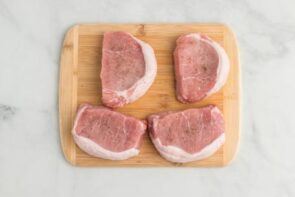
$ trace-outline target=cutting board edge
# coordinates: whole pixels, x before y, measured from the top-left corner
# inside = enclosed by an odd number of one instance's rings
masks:
[[[69,143],[72,144],[75,142],[69,142],[65,139],[66,137],[64,133],[65,128],[63,128],[64,124],[63,123],[64,119],[62,117],[64,108],[65,108],[63,99],[64,89],[63,84],[64,86],[64,80],[65,75],[63,75],[63,72],[68,72],[67,70],[69,66],[68,65],[67,61],[73,61],[74,63],[74,38],[77,37],[77,32],[79,28],[80,24],[75,24],[70,27],[66,32],[64,36],[61,53],[60,59],[59,86],[59,96],[58,94],[59,100],[59,128],[60,140],[63,153],[65,160],[69,163],[74,166],[78,166],[76,164],[76,160],[75,153],[71,150],[75,150],[73,149],[68,149]],[[70,55],[65,55],[65,54],[68,49],[69,51]],[[73,102],[76,103],[78,102]]]
[[[237,85],[238,87],[237,95],[238,97],[237,102],[238,100],[238,106],[237,110],[238,110],[237,114],[238,116],[238,120],[236,136],[236,140],[234,140],[235,144],[233,148],[232,147],[233,150],[230,155],[225,156],[223,162],[223,167],[228,166],[234,161],[238,154],[239,149],[240,145],[241,119],[242,121],[241,114],[242,108],[241,110],[242,97],[241,93],[242,93],[241,89],[242,85],[241,72],[240,57],[240,53],[239,49],[236,35],[230,26],[226,24],[223,24],[225,31],[227,31],[230,36],[232,40],[234,50],[236,54],[235,59],[236,60],[235,64],[237,65],[236,68],[237,70],[236,75],[238,83]]]

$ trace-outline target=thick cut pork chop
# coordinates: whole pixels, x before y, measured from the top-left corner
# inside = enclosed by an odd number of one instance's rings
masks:
[[[141,144],[143,135],[146,129],[146,123],[142,121],[129,116],[124,115],[118,112],[116,112],[104,107],[88,105],[89,104],[83,104],[79,109],[77,114],[72,132],[75,141],[78,146],[87,153],[93,156],[102,158],[106,159],[117,160],[123,160],[139,154],[139,148]]]
[[[127,33],[123,32],[105,32],[103,42],[102,63],[102,67],[100,76],[102,83],[102,100],[103,104],[109,107],[116,108],[132,102],[136,100],[144,94],[152,84],[155,78],[157,70],[157,64],[153,49],[149,45]]]
[[[199,101],[208,96],[218,91],[225,83],[228,75],[229,69],[229,62],[228,57],[223,48],[217,43],[208,37],[197,33],[191,33],[179,37],[176,42],[176,47],[174,53],[174,57],[176,80],[176,84],[177,96],[178,100],[184,103],[187,103]]]
[[[165,112],[149,116],[148,119],[148,123],[150,136],[156,148],[162,156],[169,161],[183,163],[203,159],[210,156],[218,150],[225,140],[223,115],[216,106],[210,105],[211,106],[195,109],[191,109],[175,112]]]

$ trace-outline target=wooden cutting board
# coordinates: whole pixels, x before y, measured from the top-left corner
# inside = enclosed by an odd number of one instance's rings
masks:
[[[61,54],[59,92],[59,104],[60,136],[62,148],[66,159],[73,165],[82,166],[116,166],[120,167],[165,166],[207,167],[227,165],[233,159],[238,147],[240,124],[240,72],[238,51],[235,37],[231,30],[226,26],[218,24],[85,24],[73,26],[66,34]],[[145,95],[135,102],[117,110],[121,112],[144,120],[149,114],[171,110],[180,110],[189,108],[205,106],[209,104],[215,104],[223,111],[225,119],[226,129],[226,140],[224,145],[212,156],[204,160],[182,164],[169,162],[161,158],[146,134],[139,155],[130,159],[122,161],[112,161],[92,157],[80,150],[74,143],[71,133],[73,122],[78,106],[83,103],[88,103],[97,105],[101,105],[101,85],[99,76],[100,72],[103,33],[107,31],[125,31],[148,43],[154,48],[158,64],[158,69],[157,76],[152,86]],[[207,35],[224,47],[229,57],[231,66],[229,76],[226,85],[217,93],[200,102],[189,104],[183,104],[177,101],[175,95],[175,80],[173,68],[173,51],[175,47],[175,42],[178,36],[182,34],[192,32],[200,32]]]

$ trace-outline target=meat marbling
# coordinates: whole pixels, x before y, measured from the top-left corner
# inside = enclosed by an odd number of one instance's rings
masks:
[[[72,134],[77,145],[87,153],[93,156],[113,160],[123,160],[137,155],[146,129],[146,122],[122,114],[111,110],[105,107],[97,106],[93,106],[88,104],[84,104],[79,108],[72,131]]]
[[[105,32],[103,41],[102,64],[101,73],[100,75],[102,83],[102,101],[104,105],[113,108],[121,107],[126,104],[133,102],[146,93],[146,92],[152,84],[155,78],[157,70],[157,64],[153,49],[150,45],[125,32]]]
[[[211,95],[216,92],[225,84],[228,74],[230,65],[228,57],[224,49],[217,43],[210,38],[208,36],[196,33],[192,33],[190,34],[186,34],[179,37],[176,42],[176,47],[174,51],[174,58],[176,81],[176,86],[177,96],[178,100],[184,103],[189,103],[199,101],[206,97]]]
[[[161,155],[161,156],[170,161],[182,163],[203,159],[208,157],[215,153],[225,141],[224,124],[223,116],[219,109],[215,106],[211,105],[206,107],[200,108],[188,109],[183,111],[173,112],[163,112],[158,114],[150,115],[148,118],[149,133],[153,143],[156,148]]]

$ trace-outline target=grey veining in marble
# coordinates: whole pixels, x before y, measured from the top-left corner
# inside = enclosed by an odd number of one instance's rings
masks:
[[[49,197],[82,196],[145,196],[244,196],[278,196],[282,197],[295,196],[295,111],[295,93],[294,89],[295,79],[295,0],[233,0],[229,1],[219,0],[128,0],[124,1],[106,0],[75,1],[69,0],[56,0],[46,1],[38,0],[16,1],[0,0],[0,160],[0,197],[26,196],[30,197],[39,196]],[[229,167],[213,169],[149,168],[78,168],[70,166],[63,157],[59,142],[57,101],[59,61],[60,49],[64,34],[71,25],[84,22],[91,23],[114,22],[215,22],[228,24],[235,32],[238,40],[240,51],[243,88],[242,125],[240,150],[234,162]]]

